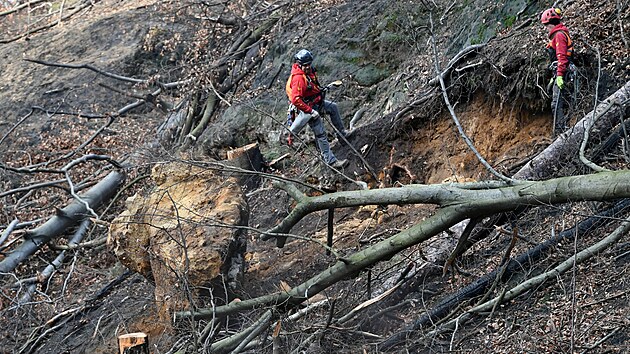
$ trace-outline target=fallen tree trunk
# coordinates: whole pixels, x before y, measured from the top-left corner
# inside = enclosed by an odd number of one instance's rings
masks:
[[[630,81],[614,94],[608,97],[603,103],[599,105],[570,130],[564,133],[552,144],[519,170],[513,177],[516,180],[539,180],[551,177],[558,162],[567,157],[572,157],[577,159],[580,141],[584,135],[585,127],[593,125],[600,135],[609,131],[611,127],[618,123],[617,119],[626,115],[626,103],[630,97]],[[431,203],[430,198],[443,198],[428,189],[422,191],[423,196],[408,193],[407,187],[394,189],[397,190],[387,189],[381,189],[377,191],[366,191],[374,194],[376,201],[357,200],[357,198],[352,198],[352,204],[344,206],[357,206],[371,204],[377,204],[381,205],[394,204]],[[263,241],[272,238],[272,233],[287,233],[300,220],[306,215],[312,212],[323,209],[318,203],[326,203],[331,204],[325,208],[334,207],[335,202],[327,199],[327,195],[317,200],[310,200],[304,203],[298,199],[298,204],[284,220],[262,237]],[[276,235],[278,247],[283,247],[286,237]],[[347,197],[341,193],[334,193],[335,198],[343,199]],[[471,241],[478,240],[480,235],[471,236]],[[377,197],[378,193],[382,193],[382,197]],[[297,194],[292,190],[292,195]]]
[[[553,177],[557,172],[557,165],[570,160],[579,161],[579,151],[586,127],[592,126],[591,138],[599,139],[610,134],[611,128],[623,121],[628,114],[627,103],[630,96],[630,82],[628,82],[580,120],[573,128],[563,133],[550,145],[531,160],[511,177],[517,180],[541,180]],[[508,222],[508,215],[497,215],[482,223],[481,227],[476,227],[472,234],[451,257],[455,258],[463,254],[473,245],[488,236],[495,225],[500,225]],[[526,209],[522,208],[519,213]]]
[[[528,206],[555,204],[579,200],[605,201],[621,198],[630,198],[630,171],[618,171],[579,176],[566,177],[539,182],[529,182],[509,187],[481,190],[463,189],[456,186],[443,185],[418,186],[388,189],[391,194],[385,193],[387,189],[363,191],[341,192],[315,197],[302,197],[295,210],[301,209],[300,215],[304,216],[310,212],[335,207],[391,203],[390,198],[396,192],[406,192],[406,195],[397,195],[399,203],[435,203],[444,206],[430,218],[400,233],[340,260],[335,264],[323,272],[287,292],[271,294],[210,309],[177,313],[176,318],[192,317],[196,319],[225,316],[237,312],[275,305],[291,308],[339,281],[351,277],[366,268],[380,261],[388,259],[404,249],[423,242],[463,220],[472,217],[483,217],[516,209],[524,205]],[[284,224],[283,228],[288,229],[302,218],[294,217],[293,222]]]
[[[57,214],[51,218],[44,224],[26,233],[24,241],[12,252],[7,255],[0,263],[0,273],[5,273],[13,271],[19,264],[37,251],[42,246],[54,238],[60,236],[69,228],[76,225],[84,219],[89,216],[85,203],[89,205],[91,209],[96,209],[113,197],[125,178],[123,172],[113,171],[93,187],[84,194],[80,196],[83,201],[75,200],[69,205],[62,209],[57,210]]]
[[[466,311],[456,318],[442,325],[437,329],[427,335],[434,336],[442,330],[455,328],[471,319],[474,314],[492,310],[499,304],[508,302],[530,290],[538,288],[547,281],[553,279],[557,279],[568,271],[607,249],[621,240],[630,230],[630,219],[624,219],[621,223],[614,231],[598,242],[576,253],[553,268],[529,279],[504,292],[492,299],[476,306]]]
[[[610,133],[611,128],[621,122],[619,118],[625,118],[628,114],[627,103],[630,98],[630,82],[628,82],[612,95],[605,100],[578,122],[574,127],[560,135],[555,141],[513,175],[513,179],[530,180],[540,180],[550,178],[556,173],[558,163],[566,159],[577,159],[581,141],[584,137],[585,127],[592,126],[591,138],[599,138]]]

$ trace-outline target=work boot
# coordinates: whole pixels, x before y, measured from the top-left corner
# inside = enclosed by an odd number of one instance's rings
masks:
[[[334,162],[330,164],[330,166],[336,169],[340,169],[344,167],[348,164],[348,160],[347,159],[343,159],[341,160],[337,160]]]

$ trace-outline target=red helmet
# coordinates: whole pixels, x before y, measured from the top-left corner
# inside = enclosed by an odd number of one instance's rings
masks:
[[[551,19],[556,19],[561,20],[561,10],[557,8],[551,8],[546,10],[542,13],[541,18],[541,20],[540,18],[542,24],[548,24]]]

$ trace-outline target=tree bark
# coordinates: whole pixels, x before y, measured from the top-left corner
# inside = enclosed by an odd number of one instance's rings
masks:
[[[570,130],[562,134],[550,145],[513,175],[513,179],[530,180],[540,180],[552,177],[556,171],[557,164],[568,158],[577,158],[581,141],[584,135],[585,127],[593,125],[591,137],[596,139],[609,134],[610,128],[619,123],[619,117],[626,117],[628,114],[627,104],[625,104],[630,98],[630,81],[600,104],[583,118]]]
[[[509,187],[481,190],[464,189],[449,185],[412,186],[400,188],[364,191],[342,192],[316,197],[303,198],[294,210],[280,226],[273,229],[287,231],[304,216],[313,211],[336,207],[378,204],[405,203],[428,203],[439,204],[443,206],[430,218],[404,231],[339,261],[331,267],[288,292],[271,294],[210,309],[205,309],[195,312],[181,312],[177,314],[178,318],[192,317],[199,318],[219,317],[250,309],[280,304],[288,308],[293,307],[339,281],[350,277],[362,270],[380,261],[390,258],[404,249],[423,242],[465,219],[475,217],[483,217],[516,209],[524,205],[530,206],[556,204],[579,200],[603,201],[630,197],[630,171],[617,171],[578,176],[566,177],[539,182],[529,182]]]
[[[75,199],[71,204],[62,209],[58,210],[56,215],[51,218],[44,224],[28,232],[24,241],[12,252],[7,255],[0,263],[0,273],[5,273],[13,271],[18,264],[36,252],[40,247],[48,242],[52,239],[59,236],[69,228],[76,225],[89,215],[86,208],[85,204]],[[124,174],[115,170],[80,197],[82,200],[88,203],[91,209],[96,209],[113,197],[125,178]]]
[[[590,175],[575,176],[539,182],[524,181],[514,186],[510,187],[487,189],[468,189],[460,188],[456,185],[443,184],[429,185],[412,185],[396,188],[389,188],[361,191],[348,191],[329,194],[313,197],[302,196],[296,206],[285,219],[262,236],[263,241],[277,236],[273,234],[286,234],[304,217],[313,212],[332,208],[368,205],[412,204],[435,204],[443,206],[474,204],[484,205],[484,207],[497,208],[496,213],[503,208],[503,201],[519,203],[513,206],[541,205],[535,198],[527,198],[528,193],[535,193],[541,198],[550,199],[567,198],[571,199],[574,190],[567,186],[577,184],[584,188],[579,195],[573,195],[574,199],[605,200],[611,199],[608,183],[624,183],[619,176],[630,173],[627,170],[616,172],[606,172]],[[592,183],[591,188],[581,183]],[[505,210],[512,210],[517,209],[509,207]],[[621,195],[616,198],[626,197]]]

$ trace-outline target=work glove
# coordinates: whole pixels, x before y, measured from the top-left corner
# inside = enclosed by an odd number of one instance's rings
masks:
[[[320,116],[321,115],[317,112],[319,111],[313,110],[311,112],[311,118],[316,118]]]
[[[560,90],[564,88],[564,83],[563,76],[557,76],[556,80],[556,84]]]

